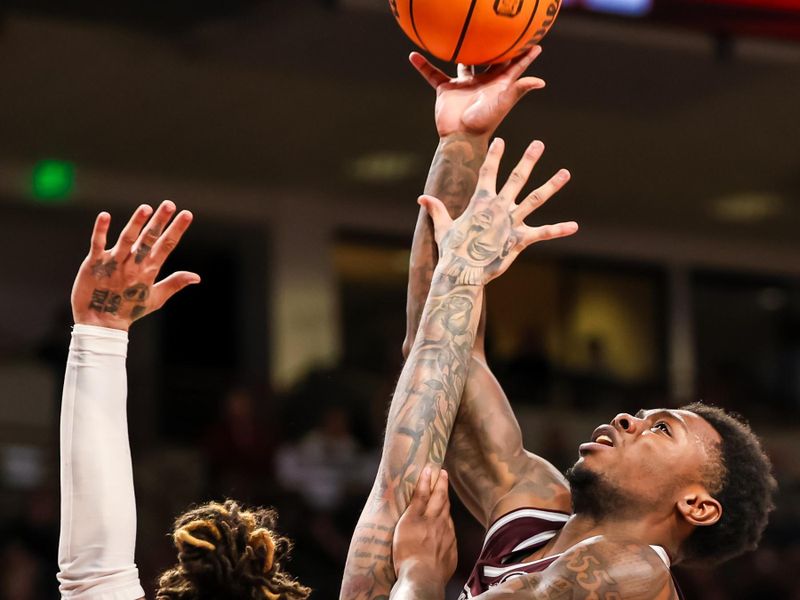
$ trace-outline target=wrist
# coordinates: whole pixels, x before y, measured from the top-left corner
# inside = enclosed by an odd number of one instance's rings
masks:
[[[439,140],[442,145],[455,141],[468,141],[474,146],[481,146],[485,152],[488,148],[492,133],[475,133],[464,131],[453,131],[451,132],[439,132]]]
[[[432,276],[432,289],[436,289],[438,293],[445,293],[456,288],[473,290],[477,293],[482,291],[485,286],[484,273],[483,267],[470,267],[465,261],[455,254],[445,254],[440,257]]]
[[[129,329],[130,324],[127,320],[105,318],[101,316],[96,316],[92,314],[86,315],[77,315],[73,314],[74,325],[83,325],[117,330],[127,332]]]

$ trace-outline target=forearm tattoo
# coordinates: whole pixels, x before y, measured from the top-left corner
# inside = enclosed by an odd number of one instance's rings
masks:
[[[453,218],[459,216],[467,206],[476,186],[479,170],[486,156],[487,146],[485,139],[467,135],[455,135],[441,141],[433,160],[425,186],[425,193],[439,198],[444,204]],[[434,239],[433,224],[424,209],[420,214],[414,234],[411,252],[407,306],[407,348],[410,347],[417,329],[430,286],[431,279],[438,260],[438,254]]]
[[[560,475],[549,463],[524,451],[521,431],[513,411],[501,387],[483,360],[472,357],[467,382],[449,444],[445,464],[454,490],[469,510],[487,528],[493,516],[493,510],[502,497],[511,499],[510,493],[522,503],[530,502],[540,506],[555,506],[557,498],[568,494]]]
[[[438,295],[436,289],[432,291],[422,318],[422,327],[398,382],[389,415],[382,460],[374,487],[353,537],[345,571],[341,598],[348,600],[375,600],[388,597],[395,579],[391,555],[391,544],[396,523],[407,506],[420,473],[427,463],[442,464],[464,386],[480,310],[482,287],[456,286],[449,280],[436,287],[448,290]]]
[[[389,414],[382,464],[372,493],[354,534],[343,579],[341,600],[371,600],[388,599],[395,577],[391,556],[391,544],[395,525],[407,504],[422,468],[429,462],[442,464],[466,377],[469,357],[474,341],[474,322],[480,313],[481,299],[474,288],[433,299],[429,309],[431,327],[425,329],[424,339],[414,343],[438,258],[431,221],[425,212],[421,210],[412,244],[408,294],[408,327],[405,348],[409,359],[401,375]],[[462,213],[475,189],[479,169],[486,155],[487,145],[485,140],[465,135],[456,135],[441,141],[433,160],[424,192],[438,197],[454,217]]]

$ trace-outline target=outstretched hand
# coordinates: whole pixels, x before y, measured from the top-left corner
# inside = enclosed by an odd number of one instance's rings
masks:
[[[121,233],[117,242],[111,249],[105,250],[111,217],[104,211],[97,216],[92,235],[90,249],[79,270],[73,286],[71,299],[74,323],[85,324],[127,330],[133,321],[159,309],[169,298],[188,285],[201,282],[196,273],[178,271],[155,284],[155,280],[166,259],[179,242],[194,217],[189,211],[182,211],[170,222],[176,210],[174,203],[165,200],[154,213],[150,206],[142,205],[138,207]]]
[[[432,218],[440,255],[439,274],[450,278],[460,285],[482,285],[502,274],[525,247],[537,242],[572,235],[579,229],[576,222],[567,222],[531,228],[523,220],[543,204],[568,182],[571,174],[563,168],[546,183],[528,195],[517,205],[515,200],[527,181],[536,163],[544,151],[544,145],[537,141],[531,143],[501,190],[496,192],[497,173],[505,142],[496,137],[491,146],[480,172],[476,191],[464,213],[454,221],[441,201],[431,196],[420,196],[419,203],[424,206]]]
[[[487,137],[492,135],[503,119],[520,99],[531,90],[544,87],[546,82],[536,77],[520,77],[541,52],[541,47],[535,45],[527,52],[509,62],[491,66],[481,74],[474,74],[467,66],[459,65],[457,78],[451,78],[433,65],[421,54],[414,52],[408,57],[411,63],[436,91],[435,121],[440,138],[456,133],[465,133]]]
[[[398,522],[394,533],[392,557],[398,578],[404,570],[424,570],[426,579],[431,583],[435,581],[443,587],[448,582],[455,570],[457,562],[456,540],[453,522],[451,517],[448,490],[448,476],[446,471],[440,470],[437,482],[433,485],[431,467],[426,467],[419,478],[414,493],[406,510]]]

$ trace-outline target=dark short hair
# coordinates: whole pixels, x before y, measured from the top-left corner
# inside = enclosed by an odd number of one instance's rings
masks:
[[[777,484],[772,472],[771,462],[762,447],[759,439],[742,416],[700,402],[681,407],[698,415],[708,422],[720,435],[721,441],[712,448],[712,459],[720,462],[719,468],[704,469],[714,480],[706,482],[722,507],[722,516],[715,525],[697,528],[683,544],[682,551],[685,563],[700,566],[713,566],[756,548],[767,525],[769,513],[774,509],[774,495],[777,489]]]

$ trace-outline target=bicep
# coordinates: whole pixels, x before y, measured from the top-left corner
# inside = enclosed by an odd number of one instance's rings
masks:
[[[524,450],[521,430],[515,415],[499,383],[481,357],[473,356],[465,389],[448,449],[446,463],[454,488],[462,501],[479,521],[488,526],[496,517],[523,506],[532,506],[557,510],[570,510],[568,486],[560,473],[547,461]]]

